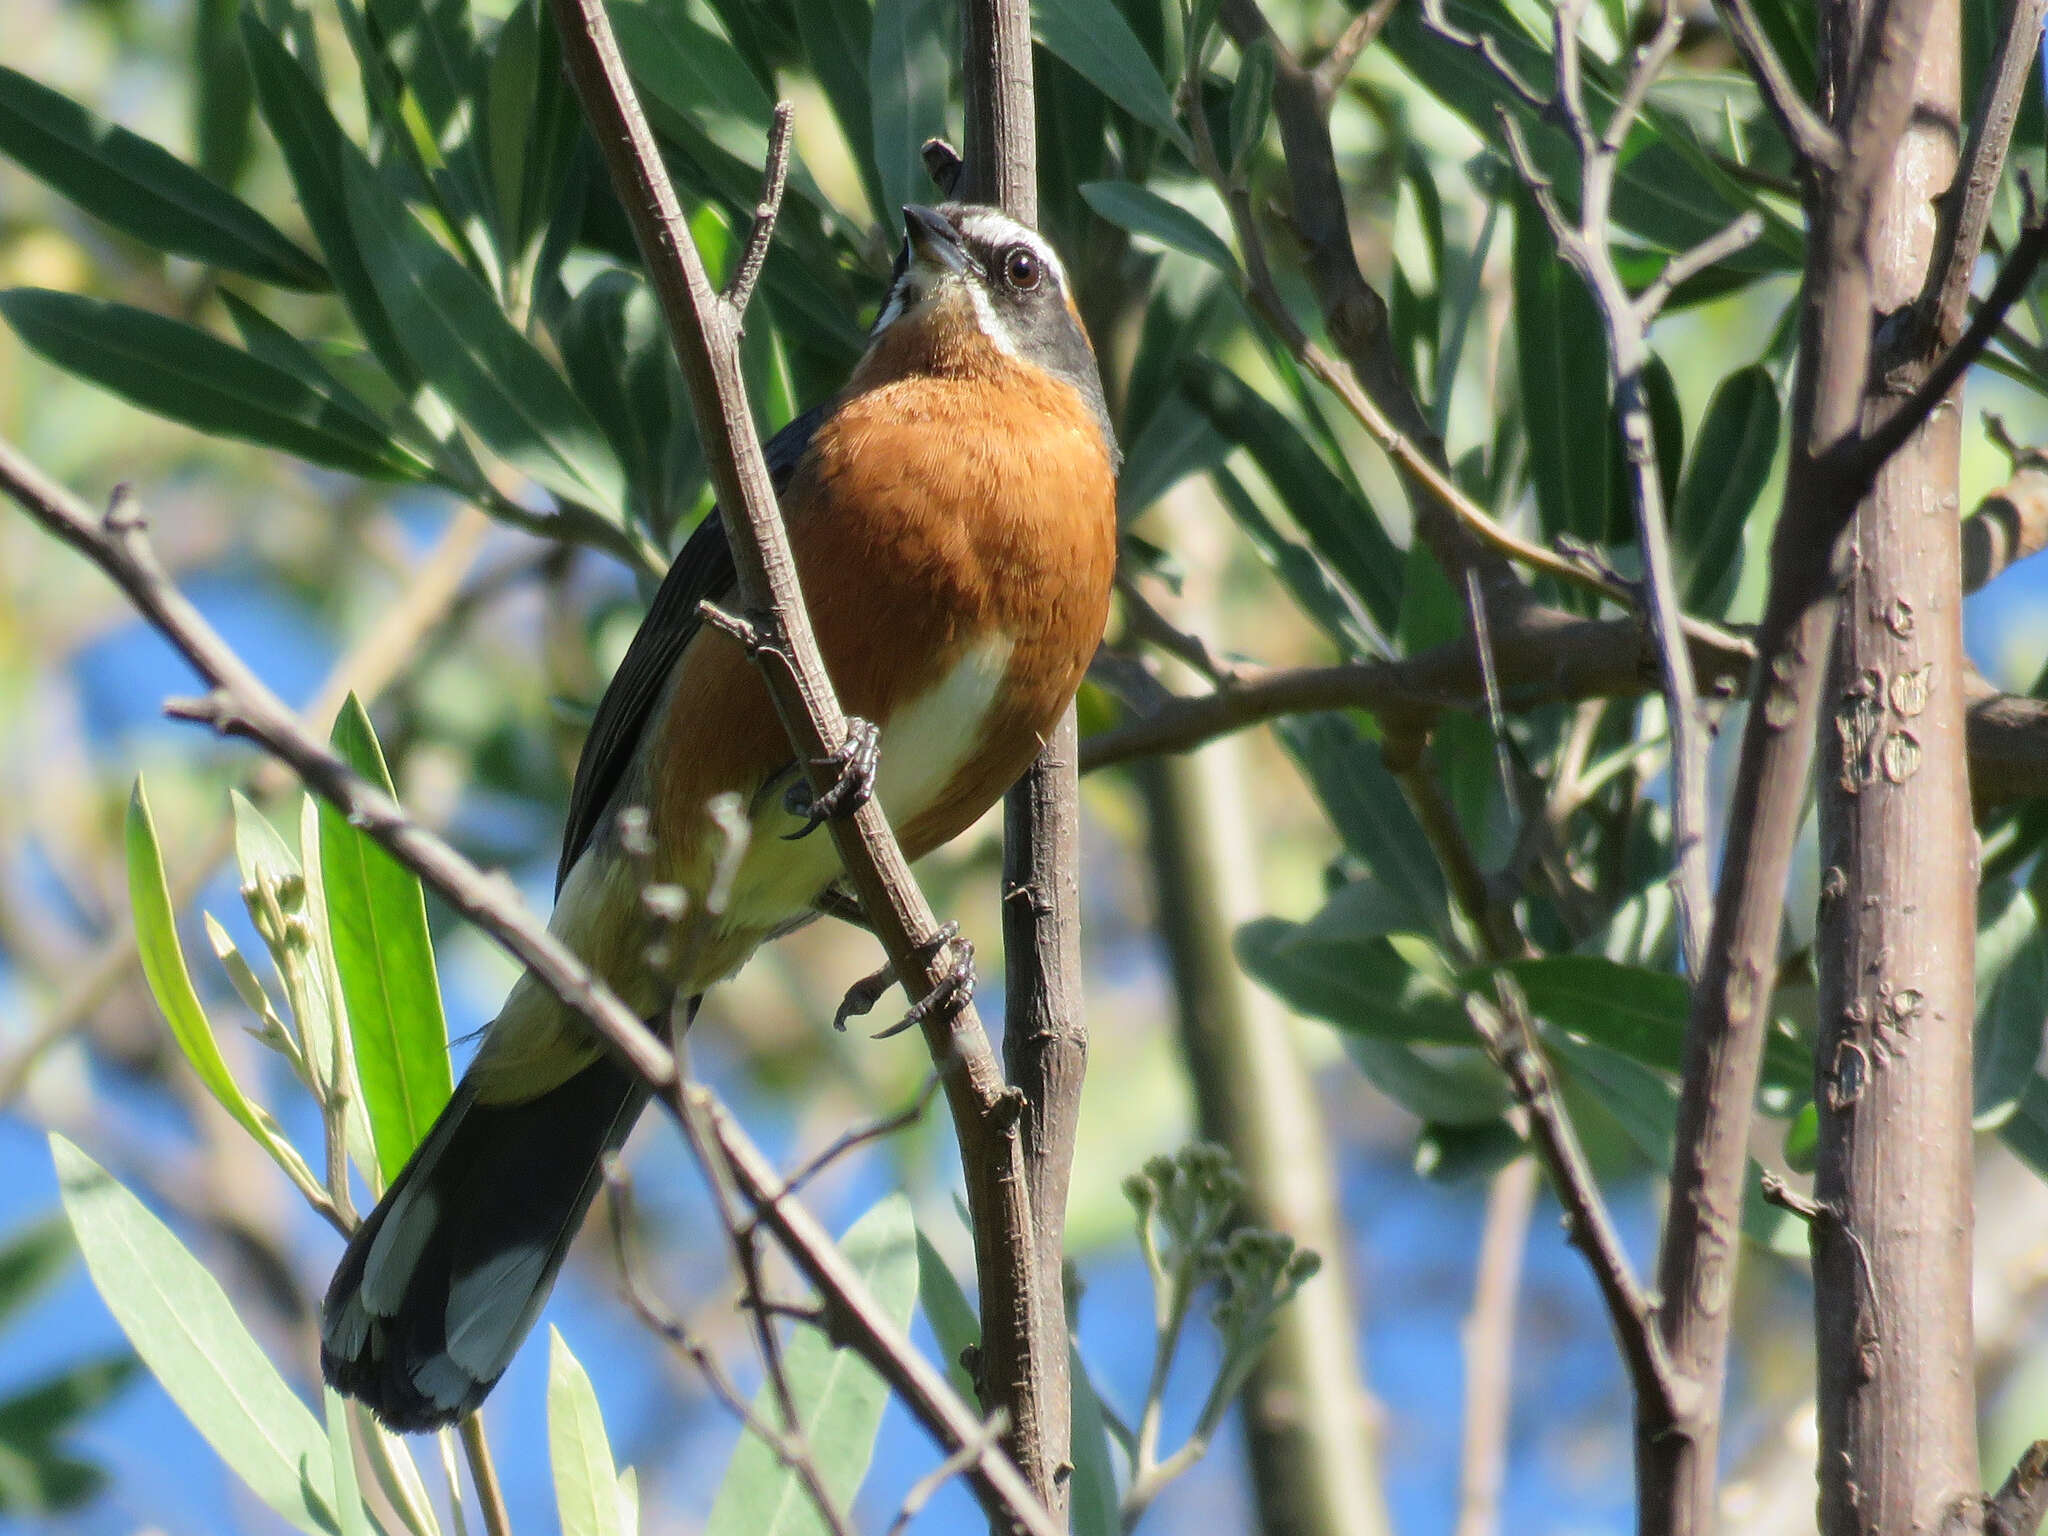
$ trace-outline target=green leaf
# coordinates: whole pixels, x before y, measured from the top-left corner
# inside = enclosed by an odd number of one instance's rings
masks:
[[[1476,1048],[1414,1046],[1348,1031],[1341,1037],[1344,1051],[1372,1084],[1421,1120],[1440,1129],[1481,1127],[1497,1120],[1510,1103],[1502,1073]]]
[[[868,68],[874,158],[882,203],[879,214],[886,223],[901,205],[929,201],[929,179],[920,156],[924,140],[945,134],[945,84],[950,66],[944,43],[946,22],[956,8],[945,0],[875,0]]]
[[[27,1224],[0,1246],[0,1323],[4,1323],[47,1291],[63,1274],[76,1251],[68,1225],[61,1216],[55,1215]]]
[[[1121,10],[1110,0],[1035,0],[1032,6],[1035,39],[1133,118],[1169,138],[1192,160],[1193,149],[1177,120],[1169,90]]]
[[[235,348],[194,325],[127,306],[44,289],[18,288],[0,292],[0,312],[26,344],[54,363],[151,412],[210,435],[234,437],[281,450],[334,469],[375,478],[415,478],[423,471],[419,461],[361,419],[360,403],[328,392],[317,380],[298,377]]]
[[[1448,893],[1428,839],[1385,762],[1379,744],[1364,740],[1347,717],[1335,714],[1292,717],[1278,725],[1279,739],[1301,766],[1349,850],[1372,874],[1376,882],[1394,901],[1401,921],[1388,925],[1437,934],[1444,933],[1448,915]]]
[[[340,1536],[372,1536],[374,1528],[362,1504],[346,1400],[330,1385],[323,1388],[325,1421],[337,1506],[340,1511]]]
[[[523,0],[507,18],[492,46],[485,100],[485,138],[504,260],[517,262],[544,233],[560,201],[580,131],[581,118],[561,60],[557,36],[544,0]]]
[[[1390,632],[1398,622],[1403,558],[1375,511],[1333,470],[1299,427],[1231,371],[1205,359],[1190,358],[1180,378],[1189,398],[1225,438],[1246,448],[1316,552],[1356,595],[1379,633]]]
[[[1973,1123],[1979,1131],[1997,1128],[2014,1114],[2042,1049],[2044,1020],[2048,1020],[2048,929],[2043,929],[2030,894],[2010,887],[2000,922],[1980,921],[1979,964],[1990,975],[1980,977],[1976,1030]],[[1993,956],[1992,933],[2006,929],[2003,962]]]
[[[942,1364],[953,1387],[969,1402],[976,1402],[976,1389],[964,1362],[968,1352],[978,1346],[980,1334],[978,1317],[953,1272],[922,1230],[918,1235],[918,1250],[921,1305],[939,1348]]]
[[[22,1448],[0,1441],[0,1515],[45,1515],[79,1508],[98,1496],[106,1486],[107,1474],[96,1466],[40,1444]]]
[[[495,453],[558,496],[597,511],[616,527],[624,524],[624,475],[602,432],[554,366],[510,321],[483,282],[437,242],[371,169],[351,162],[344,167],[347,203],[373,283],[418,371]]]
[[[64,1205],[96,1285],[123,1332],[174,1402],[245,1485],[288,1522],[310,1536],[338,1536],[331,1452],[322,1426],[283,1380],[236,1316],[229,1298],[168,1229],[76,1145],[53,1133],[50,1142]]]
[[[873,21],[870,0],[791,0],[790,9],[812,74],[823,89],[854,156],[870,206],[885,229],[894,227],[894,208],[886,203],[874,167],[860,149],[876,143],[869,87]]]
[[[369,276],[347,206],[343,176],[345,164],[369,165],[367,159],[338,125],[317,82],[249,6],[242,11],[240,26],[260,112],[278,144],[297,193],[299,205],[321,249],[336,289],[369,347],[392,376],[409,389],[420,381]]]
[[[232,187],[248,157],[253,94],[247,63],[236,38],[237,0],[199,0],[193,7],[193,51],[194,73],[193,132],[199,169],[215,183]]]
[[[1427,1122],[1418,1134],[1413,1158],[1415,1171],[1422,1177],[1441,1184],[1464,1184],[1486,1179],[1527,1151],[1525,1140],[1507,1120],[1498,1116],[1489,1120],[1461,1123]]]
[[[158,842],[142,781],[138,777],[131,796],[125,832],[129,888],[141,964],[149,987],[177,1042],[202,1084],[221,1106],[259,1142],[268,1142],[273,1133],[262,1121],[228,1069],[192,983],[176,933],[175,920]]]
[[[821,1329],[799,1327],[783,1353],[787,1379],[823,1485],[842,1510],[851,1503],[867,1469],[888,1396],[886,1384],[850,1349],[835,1347]],[[705,1528],[705,1536],[793,1536],[825,1530],[799,1479],[783,1467],[762,1440],[746,1434],[737,1446]],[[840,1241],[841,1251],[890,1320],[907,1329],[918,1295],[919,1269],[917,1240],[908,1199],[894,1194],[869,1210]],[[756,1411],[774,1423],[774,1396],[766,1387],[756,1400]]]
[[[103,120],[61,94],[12,69],[0,65],[0,150],[87,212],[155,249],[240,272],[280,287],[316,291],[330,286],[321,264],[233,194],[153,142]]]
[[[1529,444],[1529,466],[1542,530],[1547,539],[1566,532],[1596,544],[1608,537],[1616,435],[1612,431],[1604,334],[1598,312],[1580,277],[1559,258],[1545,220],[1531,197],[1518,197],[1513,252],[1516,339],[1521,407]]]
[[[1120,1502],[1107,1422],[1100,1400],[1078,1349],[1069,1343],[1071,1453],[1073,1468],[1070,1490],[1072,1536],[1121,1536]]]
[[[1276,75],[1276,48],[1270,36],[1260,35],[1245,53],[1232,92],[1229,117],[1230,164],[1233,170],[1242,170],[1263,137],[1270,115]]]
[[[563,1536],[631,1536],[620,1521],[619,1474],[614,1463],[597,1397],[587,1374],[555,1327],[550,1328],[548,1407],[548,1433],[550,1457]]]
[[[1689,612],[1724,613],[1738,581],[1744,527],[1768,481],[1780,434],[1781,403],[1770,370],[1760,364],[1740,369],[1723,380],[1712,397],[1674,503],[1672,534],[1683,607]]]
[[[446,1030],[423,894],[417,877],[324,801],[320,808],[320,844],[329,926],[352,1038],[357,1072],[373,1131],[379,1165],[387,1181],[394,1178],[447,1101],[452,1091]],[[335,750],[369,781],[395,796],[380,747],[362,704],[351,695],[336,722],[332,738]]]
[[[1567,1079],[1576,1078],[1595,1103],[1605,1109],[1654,1167],[1668,1168],[1672,1157],[1678,1093],[1670,1078],[1599,1044],[1576,1040],[1561,1032],[1546,1032],[1545,1042]],[[1761,1168],[1752,1157],[1747,1166],[1742,1222],[1744,1235],[1757,1244],[1788,1257],[1804,1257],[1807,1251],[1806,1225],[1762,1199]]]
[[[1514,962],[1504,967],[1520,984],[1537,1016],[1651,1068],[1674,1073],[1682,1067],[1684,1034],[1690,999],[1689,983],[1677,975],[1626,965],[1595,955],[1556,955]],[[1764,1082],[1803,1094],[1811,1090],[1812,1063],[1804,1047],[1775,1027],[1767,1033],[1763,1070]]]
[[[1246,924],[1236,933],[1235,950],[1244,969],[1298,1012],[1380,1039],[1402,1043],[1467,1044],[1473,1036],[1459,996],[1446,976],[1416,967],[1427,952],[1427,942],[1398,929],[1400,907],[1378,883],[1366,879],[1343,887],[1305,924],[1267,917]]]
[[[1128,181],[1105,180],[1086,183],[1078,189],[1090,208],[1101,218],[1124,229],[1204,261],[1235,282],[1239,273],[1236,259],[1229,245],[1193,212],[1153,190]]]
[[[2011,1150],[2030,1165],[2041,1178],[2048,1179],[2048,1078],[2037,1071],[2025,1080],[2014,1107],[2014,1111],[1999,1127],[1998,1134]]]
[[[0,1443],[19,1445],[50,1441],[105,1404],[134,1376],[141,1363],[132,1353],[120,1352],[68,1367],[0,1401]]]
[[[1280,532],[1239,478],[1224,466],[1212,469],[1211,482],[1258,555],[1346,657],[1383,656],[1387,647],[1358,600],[1310,549]],[[1225,440],[1222,447],[1226,452],[1233,446]]]

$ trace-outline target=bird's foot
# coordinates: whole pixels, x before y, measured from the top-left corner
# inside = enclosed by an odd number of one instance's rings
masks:
[[[927,962],[950,945],[953,959],[938,983],[925,997],[912,1004],[900,1021],[872,1038],[887,1039],[941,1016],[949,1017],[971,1002],[977,982],[973,944],[961,937],[958,922],[948,921],[916,953]],[[849,988],[835,1014],[834,1027],[843,1031],[849,1018],[868,1014],[897,979],[893,966],[886,965]]]
[[[940,928],[930,941],[918,948],[919,957],[928,961],[950,948],[950,962],[932,990],[912,1004],[898,1022],[873,1036],[874,1040],[884,1040],[937,1019],[951,1020],[972,1001],[977,983],[973,943],[960,936],[958,923],[949,921]]]
[[[802,839],[828,820],[853,816],[873,795],[879,766],[880,732],[876,725],[858,717],[848,716],[846,738],[833,754],[816,762],[818,767],[836,767],[836,773],[828,789],[814,795],[807,778],[799,778],[784,795],[785,808],[804,819],[804,825],[784,836],[788,840]]]

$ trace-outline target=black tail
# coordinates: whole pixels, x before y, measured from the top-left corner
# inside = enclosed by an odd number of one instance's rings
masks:
[[[372,1214],[355,1233],[329,1287],[323,1307],[322,1368],[328,1383],[361,1401],[394,1431],[425,1431],[451,1422],[481,1404],[535,1320],[600,1181],[602,1157],[621,1143],[647,1099],[646,1087],[608,1057],[603,1056],[551,1091],[517,1105],[479,1103],[467,1078]]]

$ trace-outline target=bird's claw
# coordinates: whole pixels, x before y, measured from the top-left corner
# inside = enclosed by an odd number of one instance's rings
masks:
[[[898,1022],[873,1037],[878,1040],[887,1039],[925,1023],[936,1016],[953,1014],[971,1002],[977,982],[973,944],[961,937],[958,922],[948,921],[915,953],[927,962],[951,945],[953,961],[932,991],[912,1005]],[[867,1014],[897,979],[893,966],[887,965],[850,986],[834,1016],[834,1028],[844,1031],[848,1018]]]
[[[977,983],[973,943],[960,936],[958,923],[949,921],[940,928],[931,940],[918,948],[919,957],[928,961],[950,946],[951,962],[931,991],[911,1005],[897,1023],[873,1036],[875,1040],[885,1040],[938,1018],[950,1020],[972,1001]]]
[[[786,840],[802,839],[828,820],[854,815],[873,795],[879,765],[880,731],[874,724],[858,717],[848,716],[846,738],[830,757],[818,761],[818,766],[837,766],[836,774],[829,788],[814,796],[808,779],[799,778],[784,795],[785,808],[804,819],[803,825],[784,836]]]

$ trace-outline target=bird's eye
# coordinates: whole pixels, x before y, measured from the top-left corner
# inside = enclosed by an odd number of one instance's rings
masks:
[[[1016,245],[1009,248],[1003,258],[1003,272],[1006,283],[1015,291],[1027,292],[1036,288],[1041,281],[1043,268],[1040,260],[1034,252],[1024,245]]]

